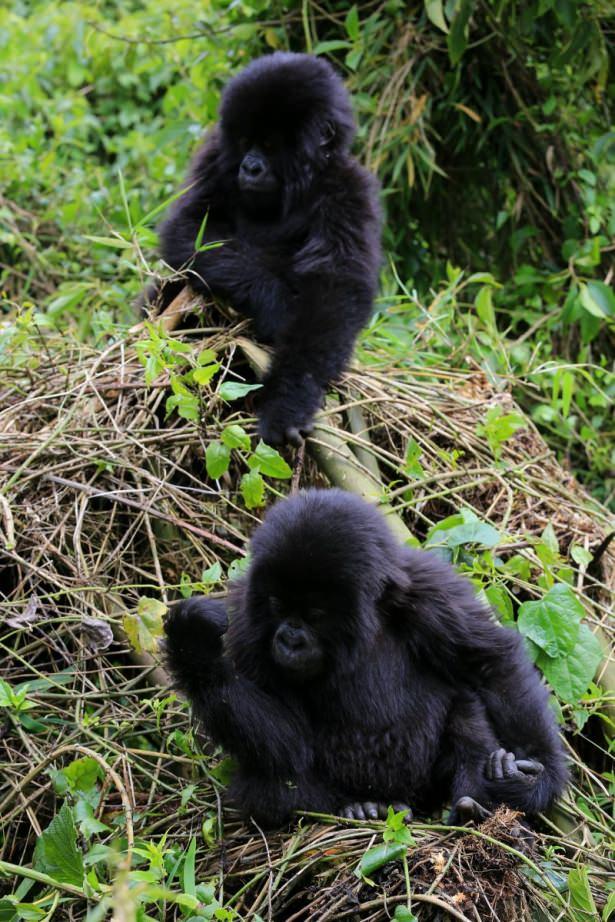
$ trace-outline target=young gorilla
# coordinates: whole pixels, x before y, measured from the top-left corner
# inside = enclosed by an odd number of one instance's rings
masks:
[[[184,194],[174,204],[160,231],[162,256],[174,270],[183,270],[192,288],[226,298],[234,307],[253,319],[257,337],[274,345],[274,362],[261,393],[259,433],[268,443],[298,442],[310,429],[327,384],[345,369],[358,333],[370,317],[380,262],[380,222],[377,183],[348,152],[355,130],[349,98],[341,80],[325,60],[302,54],[276,53],[256,60],[229,83],[222,97],[220,121],[195,157]],[[164,305],[177,293],[182,283],[167,284],[158,301]],[[203,250],[207,244],[223,242],[220,246]],[[155,289],[146,296],[155,301]]]
[[[400,546],[380,513],[355,496],[336,490],[311,490],[277,503],[254,534],[250,572],[226,601],[195,597],[174,606],[166,624],[168,665],[173,676],[209,734],[236,757],[240,766],[229,793],[244,815],[270,827],[288,820],[294,810],[337,812],[360,819],[386,815],[386,805],[430,811],[451,799],[450,823],[483,818],[501,802],[531,814],[545,810],[562,791],[567,775],[562,747],[544,687],[516,631],[500,626],[476,597],[472,585],[435,554]]]

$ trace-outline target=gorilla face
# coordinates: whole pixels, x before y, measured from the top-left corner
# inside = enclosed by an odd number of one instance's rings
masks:
[[[291,618],[282,622],[276,630],[272,640],[271,653],[274,663],[284,671],[299,679],[310,678],[318,674],[322,669],[324,657],[323,651],[317,636],[313,629],[299,618]]]
[[[238,145],[240,158],[237,173],[237,182],[242,202],[259,208],[276,206],[280,202],[283,183],[281,164],[283,140],[279,135],[261,138],[241,138]]]
[[[221,111],[221,125],[225,152],[233,156],[236,166],[234,171],[241,202],[251,210],[282,204],[287,211],[309,189],[314,178],[325,167],[333,153],[348,150],[354,130],[352,115],[347,94],[339,78],[325,61],[308,56],[277,53],[253,62],[230,83],[224,93]]]

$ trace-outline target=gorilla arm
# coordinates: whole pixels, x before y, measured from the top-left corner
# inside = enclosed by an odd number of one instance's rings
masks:
[[[290,289],[267,265],[263,254],[259,249],[236,237],[232,216],[234,207],[222,164],[218,134],[215,130],[195,157],[187,189],[173,204],[160,229],[161,252],[164,260],[176,271],[186,271],[186,280],[198,291],[227,299],[235,309],[254,319],[258,335],[269,342],[287,310],[291,294]],[[199,251],[194,248],[200,235]]]
[[[251,681],[237,672],[223,652],[223,637],[227,623],[225,601],[194,597],[172,607],[165,625],[168,666],[178,688],[187,695],[197,716],[202,722],[206,731],[227,750],[257,771],[278,777],[296,777],[307,769],[310,759],[308,730],[283,702],[273,698]]]
[[[321,191],[315,211],[317,218],[304,245],[295,257],[292,268],[293,287],[296,293],[293,308],[279,338],[271,369],[265,381],[260,410],[260,432],[264,440],[273,443],[289,442],[297,444],[312,427],[313,416],[318,409],[327,385],[342,373],[350,358],[359,332],[369,320],[376,288],[380,256],[379,243],[380,223],[374,179],[354,165],[348,172],[335,172]]]

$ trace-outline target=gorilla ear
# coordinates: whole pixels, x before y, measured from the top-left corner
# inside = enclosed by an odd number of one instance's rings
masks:
[[[336,136],[336,129],[334,124],[330,121],[326,121],[322,129],[321,134],[320,147],[330,147],[332,144]]]
[[[408,595],[412,585],[412,581],[408,572],[404,568],[399,568],[397,572],[388,578],[378,602],[378,606],[380,611],[392,617],[401,610],[406,610],[408,602]]]

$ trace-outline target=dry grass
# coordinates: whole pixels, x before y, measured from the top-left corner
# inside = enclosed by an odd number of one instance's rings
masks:
[[[27,681],[42,728],[30,733],[9,714],[0,726],[1,861],[28,865],[36,838],[58,808],[47,766],[66,764],[82,746],[106,761],[106,779],[99,814],[106,824],[126,824],[140,840],[163,835],[185,846],[197,834],[199,880],[217,874],[221,893],[247,919],[388,919],[407,892],[401,867],[390,864],[370,887],[352,874],[364,849],[379,839],[380,827],[323,820],[265,838],[257,828],[241,826],[220,804],[221,785],[211,772],[218,758],[193,754],[186,706],[168,697],[164,674],[128,649],[119,620],[143,595],[176,598],[183,572],[193,580],[218,561],[224,569],[244,555],[249,534],[259,517],[245,508],[237,487],[246,462],[235,452],[230,470],[217,484],[207,480],[204,464],[205,447],[233,420],[254,431],[245,402],[227,405],[213,389],[202,388],[202,425],[163,416],[168,384],[164,374],[148,388],[133,347],[138,331],[100,351],[46,334],[37,356],[4,369],[0,395],[0,431],[2,551],[0,555],[1,677],[15,685]],[[382,494],[376,475],[388,486],[383,497],[420,538],[432,524],[466,504],[501,531],[500,555],[521,554],[539,569],[533,541],[551,522],[564,556],[571,543],[594,548],[609,528],[608,516],[557,463],[531,424],[507,441],[497,464],[475,427],[495,401],[510,406],[510,396],[493,392],[480,374],[435,368],[406,371],[379,365],[375,354],[373,364],[350,372],[336,390],[337,402],[323,420],[305,460],[288,454],[299,486],[327,482],[315,459],[335,459],[337,426],[344,425],[356,468]],[[539,867],[547,847],[560,846],[552,861],[563,872],[580,861],[590,865],[598,898],[606,871],[609,819],[595,800],[603,791],[604,744],[593,717],[574,740],[575,784],[561,815],[569,833],[548,825],[532,843],[522,839],[515,816],[503,811],[480,831],[460,832],[416,824],[417,847],[408,857],[417,914],[422,918],[522,919],[540,907],[553,919],[563,907]],[[201,328],[171,336],[216,350],[224,368],[216,382],[251,375],[241,344],[245,326],[222,323],[218,313],[207,309]],[[576,590],[587,607],[589,623],[613,631],[607,621],[615,568],[608,553],[599,574],[576,568]],[[404,470],[405,448],[410,437],[420,443],[425,476],[416,480]],[[511,575],[506,582],[520,601],[537,595],[531,584]],[[218,843],[200,835],[204,819],[225,832]],[[80,917],[85,903],[74,895],[63,919]],[[289,487],[289,481],[272,481],[269,499]],[[184,807],[179,796],[189,783],[199,782]],[[590,818],[579,807],[581,797],[593,805]],[[115,640],[105,635],[104,624],[112,625]]]

